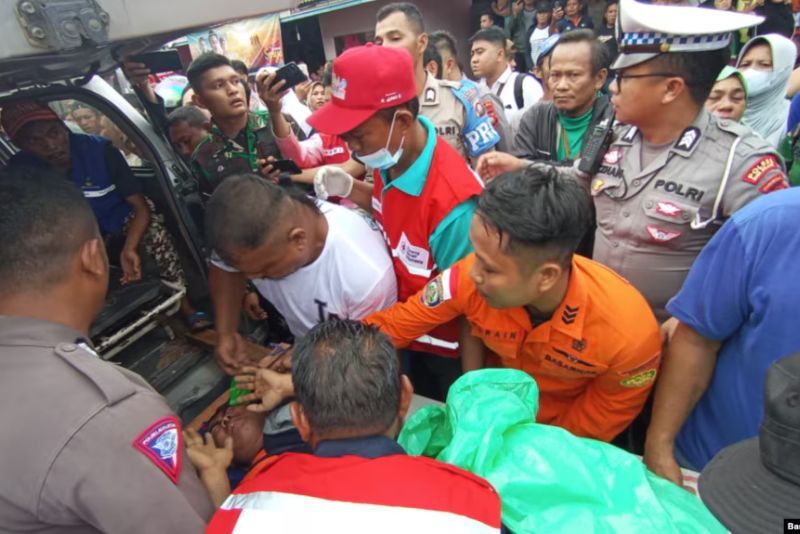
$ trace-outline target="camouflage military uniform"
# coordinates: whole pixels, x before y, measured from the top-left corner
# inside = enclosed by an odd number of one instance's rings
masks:
[[[224,134],[213,124],[210,133],[198,146],[192,155],[192,165],[197,175],[201,197],[205,200],[212,194],[217,185],[228,176],[243,173],[259,173],[258,160],[273,156],[279,160],[281,156],[272,131],[268,112],[262,111],[249,112],[247,126],[231,139]]]

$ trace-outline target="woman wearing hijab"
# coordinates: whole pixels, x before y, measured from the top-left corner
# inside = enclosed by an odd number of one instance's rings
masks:
[[[774,146],[778,148],[786,131],[790,103],[786,98],[787,85],[794,66],[796,48],[792,41],[778,34],[769,34],[753,38],[745,44],[739,55],[737,66],[746,79],[748,91],[747,106],[743,119],[743,123],[758,133]]]
[[[723,119],[739,122],[746,111],[747,87],[745,77],[739,70],[729,66],[725,66],[718,76],[717,80],[710,93],[705,104],[707,111],[714,113]]]

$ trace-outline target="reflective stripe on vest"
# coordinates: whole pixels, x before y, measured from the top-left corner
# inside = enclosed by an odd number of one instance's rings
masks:
[[[115,190],[116,186],[113,184],[108,187],[104,189],[100,190],[83,190],[83,196],[86,198],[99,198],[104,196]]]

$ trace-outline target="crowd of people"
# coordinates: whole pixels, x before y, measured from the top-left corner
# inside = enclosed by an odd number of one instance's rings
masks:
[[[715,2],[714,9],[610,0],[603,2],[494,1],[466,45],[445,30],[427,31],[420,8],[405,2],[388,4],[376,12],[375,42],[347,50],[323,68],[322,78],[288,88],[272,68],[254,73],[223,55],[219,40],[189,65],[183,106],[167,111],[149,81],[146,65],[127,62],[123,68],[143,105],[193,171],[201,204],[212,309],[198,311],[186,298],[183,309],[192,326],[217,330],[216,361],[246,394],[220,409],[199,432],[187,429],[139,376],[98,359],[87,337],[107,293],[110,250],[127,284],[141,278],[141,249],[156,258],[162,279],[186,284],[175,245],[131,170],[122,139],[111,139],[95,110],[83,105],[69,110],[72,130],[45,101],[18,101],[3,107],[0,124],[18,149],[0,182],[0,360],[0,390],[30,393],[33,417],[0,436],[6,472],[0,487],[0,530],[47,532],[259,532],[266,528],[309,532],[346,524],[349,530],[501,531],[503,495],[474,473],[433,459],[408,456],[395,440],[415,394],[446,402],[449,388],[462,374],[490,367],[519,369],[535,379],[539,394],[538,422],[639,453],[653,473],[682,486],[684,469],[700,472],[701,497],[723,525],[734,532],[767,531],[800,514],[799,422],[800,338],[792,326],[800,285],[790,274],[800,243],[793,225],[800,213],[800,161],[800,97],[796,47],[779,29],[784,4]],[[243,312],[260,322],[274,311],[284,317],[294,349],[282,356],[254,362],[239,328]],[[747,513],[754,490],[776,496]],[[288,158],[301,173],[278,168]]]

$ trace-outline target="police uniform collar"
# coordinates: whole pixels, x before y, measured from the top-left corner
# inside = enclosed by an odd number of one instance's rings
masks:
[[[78,340],[84,339],[83,334],[74,328],[60,323],[27,317],[11,316],[0,316],[0,338],[5,346],[25,346],[54,347],[63,343],[70,343],[77,344]]]
[[[426,80],[421,100],[422,105],[433,106],[439,105],[440,100],[439,93],[440,88],[435,77],[426,72]]]
[[[632,145],[636,137],[639,129],[635,126],[629,126],[625,133],[613,144],[618,145]]]
[[[677,139],[670,151],[687,158],[691,156],[698,145],[704,131],[709,122],[710,117],[707,111],[703,107],[693,123],[685,129]]]
[[[572,260],[571,266],[566,294],[560,305],[555,311],[550,321],[553,328],[567,335],[576,340],[583,340],[583,331],[584,321],[587,310],[587,292],[582,277],[582,272],[576,266],[575,258]]]

